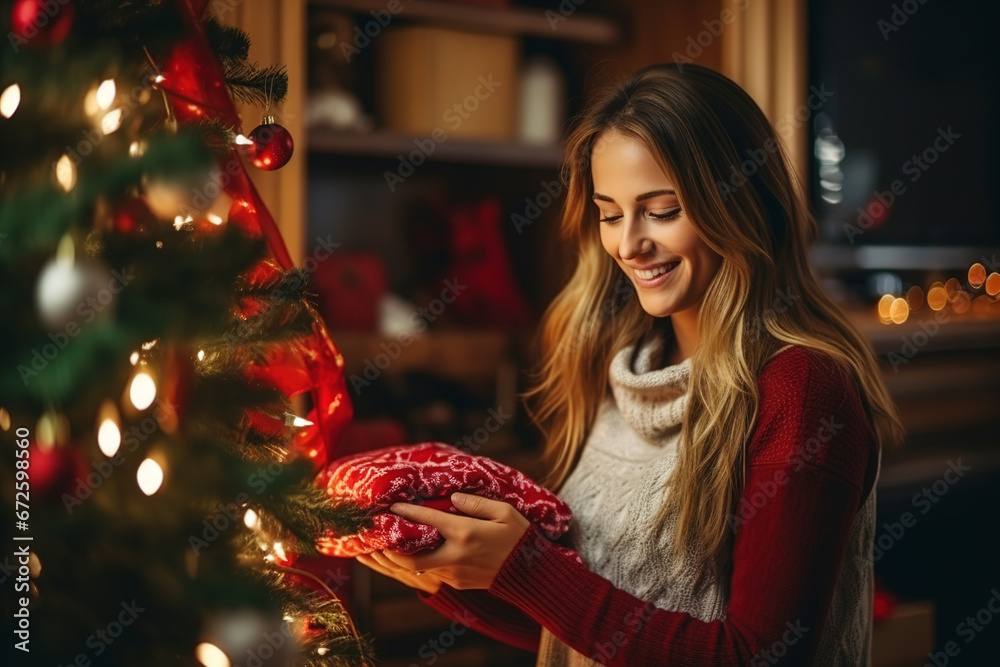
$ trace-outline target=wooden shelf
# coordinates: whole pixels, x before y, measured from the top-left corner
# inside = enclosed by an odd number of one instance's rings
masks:
[[[610,45],[619,42],[621,35],[620,26],[614,21],[604,17],[580,15],[576,12],[564,15],[557,9],[546,11],[523,8],[484,8],[427,0],[401,0],[402,10],[393,17],[409,21],[429,22],[438,25],[496,34],[519,35],[603,45]],[[386,0],[310,0],[310,5],[363,13],[387,11]]]
[[[531,168],[555,169],[561,160],[561,148],[557,146],[532,145],[504,142],[480,141],[450,138],[441,143],[434,143],[433,139],[400,133],[380,132],[364,134],[331,130],[323,128],[311,128],[309,132],[309,150],[313,154],[378,157],[396,159],[400,155],[406,157],[416,149],[431,162],[445,162]],[[418,147],[417,140],[430,141],[436,146],[429,154]]]

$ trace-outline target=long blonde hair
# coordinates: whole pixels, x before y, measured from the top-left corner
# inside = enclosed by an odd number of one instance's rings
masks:
[[[561,233],[578,246],[578,263],[568,283],[548,307],[539,330],[540,365],[535,384],[524,394],[529,412],[544,435],[545,484],[557,490],[571,473],[606,392],[610,359],[616,352],[652,330],[655,320],[643,311],[630,283],[601,245],[590,166],[595,141],[602,132],[613,131],[641,141],[659,162],[677,190],[682,207],[704,241],[723,259],[705,294],[698,317],[700,341],[692,359],[689,406],[684,418],[677,467],[667,483],[671,489],[659,519],[676,516],[672,546],[678,562],[691,552],[719,558],[726,542],[729,518],[742,487],[745,448],[760,406],[756,380],[766,360],[783,344],[794,344],[824,352],[842,365],[854,379],[871,423],[883,447],[902,443],[903,428],[877,366],[872,349],[819,284],[808,265],[807,250],[816,235],[816,223],[795,188],[782,145],[763,113],[746,93],[723,75],[697,65],[663,65],[646,67],[590,105],[567,140],[563,176],[567,191],[562,211]],[[780,297],[792,302],[786,309],[772,307]]]

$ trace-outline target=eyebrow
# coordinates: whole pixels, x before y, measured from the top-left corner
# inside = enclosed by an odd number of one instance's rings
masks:
[[[638,195],[635,199],[636,202],[642,201],[651,198],[662,195],[676,195],[675,191],[671,189],[662,189],[645,193]],[[615,203],[615,200],[609,196],[596,192],[592,196],[593,200],[597,200]]]

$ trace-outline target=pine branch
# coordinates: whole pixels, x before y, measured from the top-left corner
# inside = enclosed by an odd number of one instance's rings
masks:
[[[233,26],[222,26],[215,17],[208,17],[203,24],[208,39],[214,51],[224,63],[228,61],[233,62],[244,60],[249,56],[250,40],[246,32]]]
[[[276,479],[258,499],[263,525],[270,529],[284,530],[295,539],[286,541],[289,550],[304,555],[316,555],[315,544],[316,540],[330,533],[338,536],[355,534],[372,525],[372,511],[330,498],[325,491],[311,484],[296,484],[282,488],[280,481]],[[289,468],[296,467],[297,463],[289,464]]]
[[[230,92],[236,100],[243,103],[266,107],[275,106],[284,100],[287,94],[288,82],[286,68],[281,65],[275,65],[263,67],[243,61],[236,62],[228,61],[223,62],[225,73],[225,79]]]

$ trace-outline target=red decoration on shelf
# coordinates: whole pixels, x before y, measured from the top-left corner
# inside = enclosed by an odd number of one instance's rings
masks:
[[[252,143],[247,146],[247,151],[253,165],[259,169],[267,171],[271,171],[281,168],[290,160],[294,147],[291,135],[287,129],[274,122],[273,116],[266,116],[262,118],[262,123],[249,134],[248,138]]]
[[[873,620],[877,622],[890,618],[895,610],[896,604],[895,596],[890,592],[877,580],[874,585],[873,604]]]
[[[57,2],[42,0],[15,0],[11,12],[11,24],[12,42],[15,46],[45,47],[58,45],[66,38],[72,26],[75,13],[75,3],[71,0],[61,0]]]

